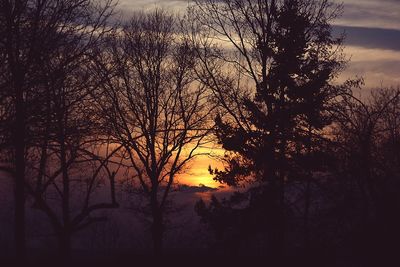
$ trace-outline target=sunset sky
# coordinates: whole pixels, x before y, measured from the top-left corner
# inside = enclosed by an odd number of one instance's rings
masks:
[[[347,68],[339,79],[340,82],[349,78],[362,77],[365,79],[365,89],[372,89],[382,85],[387,87],[400,85],[400,77],[398,74],[400,70],[400,0],[346,0],[337,2],[339,3],[344,2],[344,15],[334,22],[334,29],[335,33],[346,32],[345,53],[347,57],[351,60]],[[184,10],[190,1],[186,0],[120,0],[120,9],[128,14],[130,10],[151,9],[157,7],[161,7],[173,10]],[[182,182],[193,185],[204,184],[208,186],[217,187],[217,183],[213,181],[207,170],[208,164],[217,165],[216,162],[206,157],[203,157],[193,162],[187,172],[183,177]]]
[[[0,0],[0,230],[0,266],[164,266],[182,264],[264,266],[399,266],[400,204],[400,0]]]

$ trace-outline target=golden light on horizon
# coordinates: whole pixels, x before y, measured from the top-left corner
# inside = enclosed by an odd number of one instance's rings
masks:
[[[196,186],[203,185],[208,187],[217,188],[223,184],[213,180],[213,175],[210,174],[208,170],[210,165],[212,169],[217,168],[221,169],[224,165],[216,158],[219,156],[223,156],[224,150],[220,148],[214,147],[207,148],[201,147],[196,152],[201,154],[193,159],[188,165],[185,171],[178,176],[177,179],[178,183],[192,186]]]

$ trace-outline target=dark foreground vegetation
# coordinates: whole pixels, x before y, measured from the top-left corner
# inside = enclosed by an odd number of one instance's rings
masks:
[[[387,266],[396,259],[400,237],[400,90],[395,88],[376,88],[371,94],[362,92],[362,80],[356,78],[340,84],[336,81],[348,62],[343,54],[343,36],[333,36],[331,23],[340,13],[341,7],[327,0],[199,0],[190,4],[185,14],[177,15],[158,9],[120,18],[113,2],[88,0],[0,0],[0,172],[3,189],[8,182],[14,188],[12,201],[13,254],[0,253],[5,264],[114,265],[146,263],[200,264],[253,262],[257,260],[267,266],[305,264],[319,266]],[[198,148],[217,143],[226,151],[220,159],[224,164],[224,169],[209,168],[214,179],[231,188],[230,196],[199,200],[192,206],[207,233],[207,242],[195,243],[205,234],[193,230],[186,239],[189,246],[174,251],[168,244],[169,223],[178,203],[172,201],[179,193],[176,179],[203,150]],[[151,237],[152,249],[119,244],[113,236],[128,233],[130,217],[141,218]],[[73,245],[91,241],[90,231],[105,224],[110,227],[96,233],[106,246],[78,248]],[[26,232],[35,226],[28,223],[35,217],[47,237],[38,241]],[[118,221],[126,224],[109,223],[115,213],[125,209],[130,202],[128,215]],[[57,243],[57,248],[46,250],[39,242]]]

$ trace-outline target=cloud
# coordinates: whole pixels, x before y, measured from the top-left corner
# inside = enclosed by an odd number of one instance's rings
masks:
[[[351,58],[351,63],[358,62],[365,62],[367,59],[369,62],[390,61],[400,61],[400,51],[382,49],[372,48],[367,48],[359,46],[352,46],[348,45],[345,49],[345,54],[346,52],[347,56]]]
[[[351,26],[366,27],[375,28],[396,29],[400,29],[400,21],[398,17],[400,13],[400,5],[398,0],[345,0],[344,3],[344,15],[335,22],[339,25]],[[341,0],[335,0],[339,3],[344,2]]]
[[[382,87],[400,86],[400,78],[398,74],[400,69],[400,61],[371,61],[367,59],[362,61],[351,62],[348,67],[341,76],[342,79],[349,78],[359,77],[363,77],[365,81],[365,88],[377,88]]]
[[[344,32],[346,33],[345,45],[358,46],[368,48],[374,48],[396,50],[400,50],[400,30],[389,29],[373,28],[364,27],[344,26],[339,26],[337,25],[333,27],[333,32],[336,36]]]
[[[357,76],[364,76],[366,83],[366,87],[377,87],[382,84],[388,86],[395,86],[400,84],[400,45],[400,21],[399,17],[400,11],[400,0],[333,0],[339,3],[344,2],[344,11],[343,16],[337,19],[334,23],[334,33],[338,34],[345,31],[347,35],[345,43],[346,47],[345,52],[352,59],[347,68],[341,76],[340,80]],[[120,9],[127,13],[137,10],[161,7],[179,12],[185,9],[190,1],[186,0],[120,0]],[[213,181],[208,175],[206,170],[209,164],[208,159],[196,161],[196,167],[203,172],[192,175],[185,175],[182,179],[183,182],[192,184],[203,183],[207,180]],[[197,166],[199,162],[204,162],[201,166]],[[206,183],[209,187],[212,184]]]
[[[169,9],[180,10],[186,9],[186,8],[191,1],[185,0],[120,0],[119,2],[119,6],[122,10],[126,11],[142,9],[146,9],[158,7],[161,7]]]
[[[217,191],[220,189],[211,187],[201,184],[197,186],[183,185],[181,185],[180,184],[179,189],[181,192],[190,193],[198,193],[213,192]]]
[[[345,49],[346,56],[351,59],[347,67],[341,75],[338,80],[339,83],[349,78],[362,77],[365,79],[365,88],[374,88],[383,86],[387,87],[400,85],[400,76],[398,75],[400,71],[400,50],[396,51],[395,50],[372,48],[367,48],[359,46],[347,46]]]
[[[335,22],[339,25],[383,28],[400,29],[400,21],[398,18],[398,14],[400,14],[400,6],[398,0],[346,0],[344,3],[344,15]],[[184,10],[193,0],[119,0],[119,7],[120,9],[127,12],[132,10],[153,8],[157,6],[180,11]],[[338,3],[342,3],[344,0],[332,0]]]

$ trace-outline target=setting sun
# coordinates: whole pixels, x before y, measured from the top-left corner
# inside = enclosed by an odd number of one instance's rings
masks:
[[[203,185],[208,187],[217,188],[223,184],[213,180],[213,176],[208,171],[210,165],[212,169],[216,168],[222,168],[222,163],[216,158],[223,156],[224,151],[220,148],[214,147],[202,147],[197,150],[197,154],[202,154],[194,158],[183,173],[179,175],[177,180],[179,184],[184,184],[192,186],[196,186]]]

